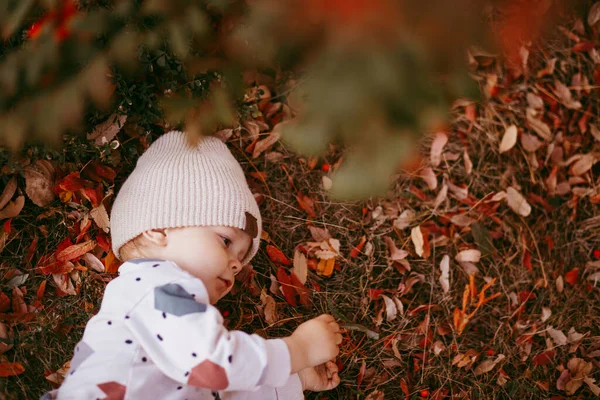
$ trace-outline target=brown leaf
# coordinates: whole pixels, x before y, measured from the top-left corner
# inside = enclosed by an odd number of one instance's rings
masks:
[[[600,19],[600,2],[595,2],[590,9],[589,14],[588,12],[587,22],[590,27],[592,27],[597,24],[597,23]]]
[[[109,217],[105,207],[103,203],[100,203],[100,205],[92,209],[89,214],[99,228],[101,228],[105,233],[109,233],[110,224]]]
[[[63,250],[56,255],[56,261],[69,261],[78,258],[91,251],[96,247],[96,241],[92,240],[87,241],[82,243],[72,245]]]
[[[315,218],[316,216],[315,209],[315,205],[313,199],[307,195],[303,194],[304,193],[299,193],[296,197],[301,209],[305,211],[308,215],[310,217]]]
[[[506,152],[513,148],[517,141],[517,135],[518,131],[516,125],[512,124],[505,131],[499,146],[499,152],[502,153]]]
[[[25,197],[21,195],[14,200],[9,202],[0,212],[0,220],[4,219],[11,218],[18,216],[23,208],[25,201]]]
[[[127,115],[122,115],[112,114],[108,119],[101,123],[97,125],[91,133],[87,134],[87,140],[95,140],[96,145],[101,145],[108,142],[112,141],[121,129],[125,123],[127,119]]]
[[[12,299],[11,303],[13,312],[17,314],[24,314],[28,312],[28,308],[24,298],[23,292],[17,287],[13,287],[12,294]]]
[[[439,280],[440,284],[442,287],[444,293],[448,293],[450,289],[449,274],[450,259],[448,255],[444,255],[440,264],[440,270],[441,274]]]
[[[26,181],[26,188],[25,190],[28,196],[33,203],[40,207],[44,207],[49,203],[54,200],[55,194],[53,190],[54,184],[54,180],[53,176],[49,177],[38,169],[37,165],[30,165],[23,170]]]
[[[431,165],[434,167],[438,167],[441,161],[441,156],[443,149],[448,141],[448,136],[443,132],[438,132],[435,137],[432,143],[431,148],[430,155]]]
[[[594,154],[585,154],[570,166],[569,174],[576,176],[582,175],[583,174],[590,170],[593,166],[598,160],[596,158]]]
[[[53,274],[53,279],[57,288],[62,292],[69,295],[75,295],[77,294],[72,282],[68,274]]]
[[[272,296],[268,295],[266,289],[263,289],[261,293],[260,298],[266,323],[270,325],[276,323],[278,320],[277,305],[275,301]]]
[[[311,225],[308,227],[312,237],[316,242],[321,242],[327,240],[331,238],[331,234],[329,232],[327,228],[323,228],[317,227],[313,225]]]
[[[506,200],[509,207],[516,213],[522,216],[527,217],[531,212],[531,207],[527,201],[517,190],[512,187],[508,187],[506,191],[507,196]]]
[[[494,359],[488,359],[481,362],[473,371],[475,376],[478,376],[483,374],[489,372],[494,369],[497,364],[506,358],[504,354],[500,354]]]
[[[542,142],[533,135],[527,133],[523,133],[521,136],[521,144],[526,151],[529,152],[533,153],[543,146],[543,142]]]
[[[559,99],[567,108],[572,109],[578,109],[582,107],[581,103],[572,99],[572,95],[568,87],[560,81],[556,80],[555,83],[555,93]]]
[[[421,230],[419,226],[417,226],[411,229],[411,238],[415,248],[415,252],[421,257],[423,256],[424,252],[424,238]]]
[[[265,151],[268,150],[280,139],[281,135],[280,131],[274,129],[266,138],[259,141],[255,144],[252,156],[252,158],[256,158]]]
[[[84,260],[87,267],[93,269],[98,272],[102,273],[105,272],[105,268],[103,264],[96,256],[91,253],[88,252],[82,256],[83,261]]]
[[[297,276],[299,280],[303,285],[306,283],[307,279],[308,268],[307,259],[305,255],[300,251],[297,248],[294,253],[293,264],[292,272]]]
[[[455,256],[455,260],[460,263],[469,262],[475,263],[480,261],[481,255],[481,251],[474,249],[468,249],[460,252]]]
[[[527,100],[529,107],[533,108],[534,109],[543,109],[544,107],[544,103],[542,99],[542,98],[531,92],[527,92]]]
[[[535,118],[534,116],[527,112],[527,123],[531,129],[539,135],[543,140],[549,141],[552,139],[552,135],[551,130],[549,126],[539,119]]]
[[[6,186],[3,190],[1,195],[0,196],[0,210],[2,210],[8,203],[12,198],[16,191],[17,187],[17,177],[13,176],[9,181]]]
[[[392,238],[388,236],[384,236],[383,238],[388,250],[389,258],[392,261],[396,261],[404,259],[408,256],[408,252],[404,250],[398,249]]]
[[[438,182],[435,173],[431,167],[428,167],[421,169],[418,174],[425,182],[430,190],[434,190],[437,188]]]

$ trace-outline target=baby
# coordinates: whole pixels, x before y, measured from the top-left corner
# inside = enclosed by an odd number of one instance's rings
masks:
[[[107,285],[99,313],[88,322],[82,339],[76,347],[66,379],[60,388],[43,396],[47,399],[159,399],[262,399],[294,400],[303,398],[303,390],[331,390],[341,382],[333,359],[337,356],[342,338],[334,318],[325,314],[301,324],[290,336],[280,339],[264,339],[259,336],[225,329],[222,316],[213,305],[231,290],[236,275],[258,250],[261,230],[261,215],[240,166],[224,144],[216,138],[204,138],[195,147],[189,144],[184,133],[174,131],[161,136],[139,159],[135,169],[117,195],[111,212],[111,229],[113,252],[124,262],[117,277]]]

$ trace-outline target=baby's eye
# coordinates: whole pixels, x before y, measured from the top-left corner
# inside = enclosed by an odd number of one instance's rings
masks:
[[[226,247],[229,247],[232,242],[231,241],[228,237],[222,236],[221,237],[221,238]]]

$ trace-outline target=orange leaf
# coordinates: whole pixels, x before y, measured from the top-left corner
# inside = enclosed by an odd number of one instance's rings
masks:
[[[544,366],[550,363],[554,357],[556,352],[554,351],[556,350],[548,350],[544,352],[543,352],[538,355],[533,359],[532,364],[535,366]]]
[[[99,246],[108,254],[111,250],[111,245],[107,236],[103,232],[99,232],[96,236],[96,240],[97,240]]]
[[[332,275],[335,265],[335,258],[332,258],[324,260],[323,259],[319,261],[319,266],[323,265],[322,269],[317,269],[317,273],[322,276],[329,277]]]
[[[299,193],[296,197],[301,209],[305,211],[309,216],[314,218],[316,217],[315,208],[315,204],[311,197],[308,196],[301,193]]]
[[[120,265],[119,261],[116,258],[114,254],[111,249],[103,260],[105,268],[106,273],[116,273]]]
[[[85,184],[85,180],[81,179],[79,172],[72,172],[61,180],[58,184],[57,187],[63,191],[69,191],[73,192],[79,190],[83,188]]]
[[[350,253],[350,257],[353,258],[357,258],[362,250],[366,242],[366,236],[363,235],[358,245],[353,248]]]
[[[96,243],[94,240],[90,240],[79,244],[72,245],[58,253],[56,257],[57,261],[69,261],[80,257],[86,253],[92,251],[96,247]]]
[[[74,267],[72,263],[68,262],[57,261],[42,267],[37,267],[36,271],[43,274],[61,274],[70,273]]]
[[[281,289],[287,302],[291,305],[295,307],[297,306],[296,296],[296,292],[294,289],[290,278],[283,267],[279,267],[277,273],[277,278],[281,285]]]
[[[37,290],[36,296],[38,301],[41,301],[44,295],[47,282],[45,279],[40,285],[38,289]]]
[[[16,363],[0,363],[0,377],[6,377],[11,376],[18,375],[24,372],[25,368],[19,363],[15,362]]]
[[[313,258],[309,258],[307,261],[308,268],[313,271],[317,271],[319,262],[315,259]]]
[[[272,245],[267,245],[266,248],[267,253],[269,257],[274,263],[283,265],[288,266],[292,265],[291,261],[283,254],[283,252],[276,247]]]
[[[589,41],[581,41],[573,46],[572,51],[575,52],[584,52],[592,50],[594,47],[594,43]]]
[[[299,296],[299,301],[301,305],[307,306],[311,305],[310,295],[310,291],[299,279],[293,271],[290,275],[291,282]]]
[[[573,269],[566,273],[564,277],[564,280],[573,286],[574,286],[579,283],[579,268],[573,268]]]

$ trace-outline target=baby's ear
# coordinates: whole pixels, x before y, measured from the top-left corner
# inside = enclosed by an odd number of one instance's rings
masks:
[[[151,229],[153,230],[148,230],[142,233],[143,237],[150,243],[157,246],[163,247],[167,245],[167,234],[165,229]]]

